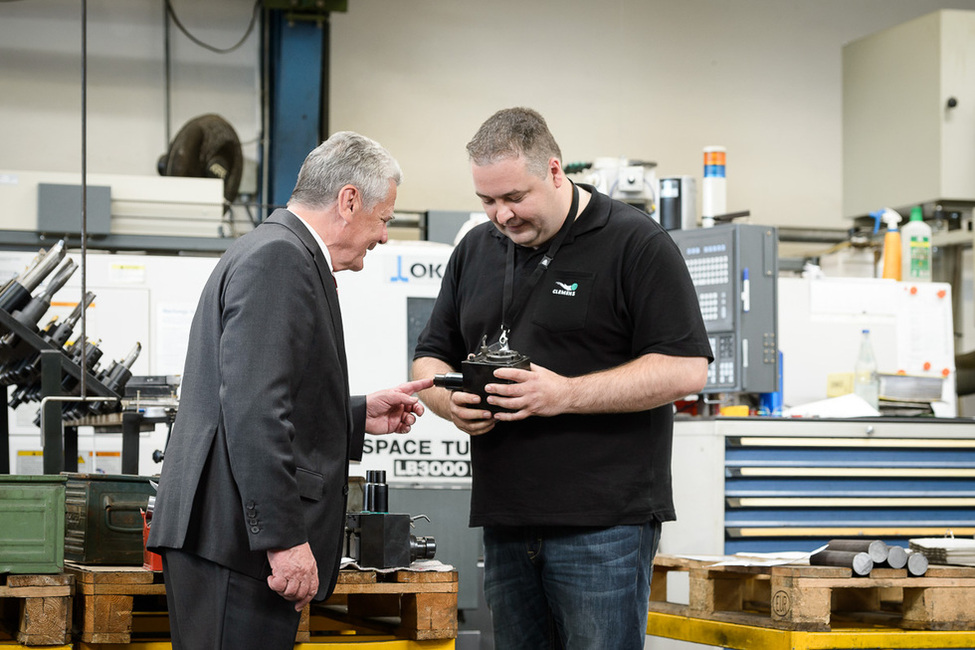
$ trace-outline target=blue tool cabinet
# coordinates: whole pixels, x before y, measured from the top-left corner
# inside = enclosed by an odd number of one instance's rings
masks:
[[[975,422],[967,419],[864,419],[836,420],[763,418],[719,418],[677,422],[675,428],[674,475],[678,522],[666,526],[662,543],[668,553],[714,553],[812,551],[831,539],[861,536],[906,546],[909,538],[951,535],[971,538],[975,533]]]

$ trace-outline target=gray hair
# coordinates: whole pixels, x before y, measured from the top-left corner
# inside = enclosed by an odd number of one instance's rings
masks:
[[[372,139],[350,131],[342,131],[334,134],[308,154],[298,174],[297,180],[289,202],[321,209],[331,206],[338,198],[338,193],[344,185],[353,185],[360,191],[365,209],[370,209],[388,196],[390,179],[399,185],[402,179],[402,172],[398,163],[386,149]]]
[[[477,165],[485,165],[509,158],[515,158],[521,155],[525,156],[527,169],[534,174],[544,177],[547,173],[549,159],[553,157],[562,160],[561,152],[543,117],[532,109],[519,107],[500,110],[483,123],[473,138],[467,145],[467,151],[472,162]]]

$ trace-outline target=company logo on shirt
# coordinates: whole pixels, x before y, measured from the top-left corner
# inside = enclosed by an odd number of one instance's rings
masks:
[[[578,288],[578,283],[567,284],[557,281],[554,283],[558,286],[551,292],[556,295],[575,296],[576,291]]]

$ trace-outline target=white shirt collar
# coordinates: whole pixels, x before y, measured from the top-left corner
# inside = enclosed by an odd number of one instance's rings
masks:
[[[329,252],[323,240],[317,232],[304,218],[289,207],[288,210],[297,217],[312,235],[322,251],[327,263],[329,271],[334,275],[332,264]]]

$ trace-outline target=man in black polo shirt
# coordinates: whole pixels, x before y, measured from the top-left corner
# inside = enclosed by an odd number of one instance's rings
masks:
[[[493,371],[500,382],[487,385],[487,403],[506,410],[488,411],[477,395],[435,387],[420,394],[432,410],[472,436],[473,481],[470,526],[484,526],[486,599],[493,613],[495,643],[498,648],[643,649],[652,565],[662,521],[675,519],[670,478],[674,400],[702,390],[712,356],[693,286],[679,251],[665,231],[642,212],[565,178],[561,153],[542,116],[528,108],[503,109],[486,121],[468,146],[475,190],[491,222],[472,229],[452,253],[430,321],[419,338],[412,368],[417,379],[452,371],[483,341],[502,344],[531,358],[531,370],[508,368]]]

